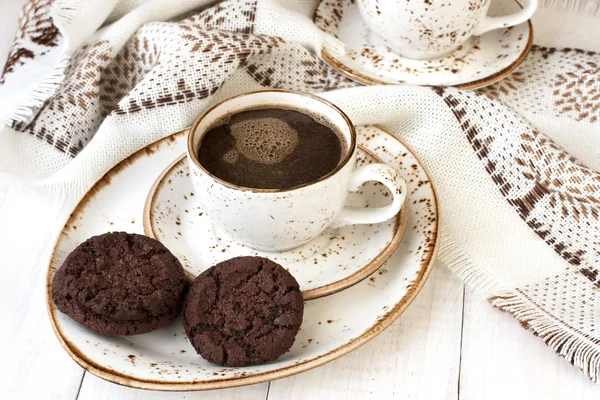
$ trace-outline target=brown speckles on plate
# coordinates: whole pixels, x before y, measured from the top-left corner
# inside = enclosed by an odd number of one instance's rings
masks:
[[[439,216],[434,191],[430,182],[414,190],[418,181],[430,181],[422,166],[414,170],[401,165],[421,164],[397,139],[374,127],[360,128],[359,141],[362,134],[380,132],[364,146],[414,180],[408,185],[409,197],[405,206],[411,229],[407,229],[396,252],[375,276],[376,284],[366,280],[333,295],[306,302],[304,323],[295,344],[290,351],[276,362],[233,370],[227,370],[205,362],[192,350],[182,353],[189,345],[179,320],[153,332],[129,338],[100,337],[82,328],[57,310],[51,302],[51,281],[55,271],[74,247],[85,239],[85,232],[130,229],[139,230],[138,224],[132,226],[129,222],[138,215],[144,204],[118,200],[131,189],[130,180],[151,183],[165,166],[183,149],[183,135],[178,136],[175,141],[166,139],[157,144],[160,150],[135,155],[116,172],[123,178],[110,180],[112,171],[89,192],[73,212],[57,242],[47,274],[47,307],[52,326],[62,346],[75,361],[89,372],[109,381],[138,388],[160,390],[205,390],[259,383],[288,376],[311,369],[342,356],[372,339],[393,322],[407,307],[421,288],[431,269],[439,241]],[[324,252],[328,254],[324,266],[331,264],[335,270],[339,262],[333,261],[335,253],[329,254],[328,248],[344,253],[336,245],[351,249],[353,261],[359,259],[362,246],[354,240],[350,230],[342,234],[338,232],[325,238],[324,242],[334,244],[303,249],[303,257],[310,260]],[[184,215],[202,219],[207,216],[198,216],[196,205],[181,206],[182,196],[178,196],[178,208],[174,208],[172,213],[180,216],[183,239],[192,225],[187,225]],[[373,150],[377,146],[381,146],[385,141],[388,152]],[[128,355],[135,355],[135,364]],[[72,229],[75,220],[78,230]],[[397,154],[407,154],[398,159]],[[173,251],[182,259],[179,252]]]
[[[315,239],[300,247],[285,252],[273,253],[256,251],[237,242],[205,216],[197,200],[191,197],[191,181],[184,173],[187,169],[187,160],[182,156],[169,165],[158,178],[149,193],[144,210],[144,230],[146,235],[157,239],[179,255],[185,255],[189,261],[184,266],[188,279],[192,279],[207,268],[228,258],[245,255],[256,255],[274,259],[292,273],[298,281],[306,300],[326,296],[351,286],[364,279],[379,268],[393,253],[400,241],[406,226],[406,211],[405,207],[391,223],[349,226],[335,230],[328,229]],[[362,207],[389,205],[389,196],[376,182],[370,182],[363,187],[376,190],[362,190],[349,196],[348,205]],[[357,154],[357,165],[382,162],[371,152],[362,147]],[[177,210],[200,209],[198,216]],[[308,215],[303,224],[315,224]],[[378,133],[369,133],[372,140]],[[342,268],[327,268],[334,265]],[[303,233],[295,231],[296,236]],[[164,190],[168,187],[175,191]],[[180,206],[175,209],[175,202]]]

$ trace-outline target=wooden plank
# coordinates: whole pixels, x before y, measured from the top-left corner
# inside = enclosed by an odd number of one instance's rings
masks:
[[[594,384],[577,369],[556,354],[538,338],[522,328],[516,320],[508,315],[492,308],[481,295],[471,293],[467,290],[465,297],[465,305],[460,390],[460,400],[473,400],[542,399],[546,400],[579,399],[598,399],[600,395],[600,387]]]
[[[3,361],[0,365],[1,398],[12,399],[75,399],[84,371],[76,365],[62,349],[51,329],[47,316],[45,304],[45,279],[48,254],[40,250],[48,247],[48,232],[44,228],[52,225],[52,212],[35,207],[26,194],[15,191],[7,180],[0,180],[0,194],[2,211],[11,210],[27,210],[29,215],[20,222],[3,220],[0,232],[0,292],[2,296],[0,311],[4,321],[0,330],[0,354]],[[3,67],[16,30],[18,13],[26,0],[0,0],[0,69]],[[27,238],[28,242],[37,244],[29,248],[14,249],[14,244],[8,239],[16,237]]]
[[[86,372],[78,400],[168,400],[182,399],[191,400],[231,400],[235,399],[254,400],[265,400],[268,388],[268,383],[236,388],[216,390],[201,392],[166,392],[139,390],[110,383],[94,376]]]
[[[415,398],[423,400],[457,399],[463,298],[463,284],[447,270],[438,265],[433,271],[431,277],[413,303],[395,323],[371,342],[350,354],[329,364],[299,375],[271,382],[268,400],[287,399],[291,400],[338,399],[377,400]]]
[[[30,194],[15,191],[3,181],[3,185],[6,196],[2,204],[0,238],[0,291],[2,298],[0,305],[0,315],[4,316],[0,332],[0,354],[3,361],[0,365],[1,398],[12,399],[75,399],[83,373],[82,369],[75,364],[63,350],[51,329],[46,310],[46,281],[47,263],[53,240],[47,227],[58,226],[54,214],[55,210],[50,210],[48,206],[29,198]],[[24,210],[23,213],[11,213],[11,210]]]

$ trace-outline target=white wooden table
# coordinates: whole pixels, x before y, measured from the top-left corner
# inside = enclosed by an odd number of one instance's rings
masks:
[[[600,399],[600,388],[564,360],[553,353],[542,341],[520,327],[516,321],[491,307],[481,296],[473,293],[439,263],[414,303],[388,330],[358,350],[338,360],[309,372],[272,382],[246,387],[205,392],[174,393],[150,392],[123,387],[103,381],[84,371],[67,356],[54,336],[47,318],[44,295],[47,254],[35,249],[24,259],[15,259],[8,247],[0,245],[0,399],[228,399],[345,399],[376,400],[413,398],[420,399]],[[4,63],[17,23],[17,14],[24,0],[0,0],[0,66]],[[9,183],[0,179],[0,207],[10,202]],[[15,208],[14,213],[24,212]]]

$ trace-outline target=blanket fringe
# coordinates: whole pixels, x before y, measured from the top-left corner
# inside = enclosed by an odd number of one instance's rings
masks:
[[[65,74],[70,62],[70,56],[64,55],[54,69],[49,77],[44,80],[41,84],[32,89],[30,93],[26,95],[24,100],[5,109],[0,115],[0,124],[11,126],[14,121],[28,123],[32,118],[48,99],[54,95],[60,86],[64,79]],[[0,103],[8,103],[8,101],[2,101],[0,98]]]
[[[67,25],[72,23],[74,19],[77,8],[78,9],[80,1],[64,0],[54,0],[50,13],[53,19],[55,25],[60,29]]]
[[[491,293],[496,293],[508,289],[500,284],[490,276],[488,271],[483,271],[473,262],[470,259],[464,252],[460,250],[460,246],[450,236],[445,230],[443,230],[440,247],[439,258],[448,268],[476,292],[482,292],[488,295]]]
[[[513,292],[493,297],[488,299],[493,306],[517,319],[525,329],[532,331],[534,335],[539,337],[558,354],[580,370],[596,383],[600,382],[600,343],[567,327],[561,322],[549,315],[519,293]]]
[[[578,368],[594,382],[600,382],[600,344],[592,339],[569,328],[562,323],[545,312],[518,292],[511,291],[501,285],[471,261],[469,257],[460,250],[458,244],[447,236],[447,232],[442,232],[442,237],[439,258],[454,273],[471,288],[488,296],[488,301],[496,308],[511,315],[524,327],[543,340],[547,345],[573,365]]]
[[[26,95],[23,101],[4,108],[6,110],[0,113],[0,124],[11,126],[14,121],[27,123],[31,120],[48,99],[55,95],[64,79],[66,71],[70,62],[70,55],[74,49],[71,49],[68,31],[68,26],[74,21],[76,12],[79,6],[79,1],[65,0],[55,0],[52,5],[49,13],[53,20],[54,24],[63,35],[64,45],[60,50],[56,49],[56,51],[63,51],[58,63],[54,68],[49,77],[32,89],[30,93]],[[0,103],[6,104],[10,104],[10,101],[0,101]],[[15,75],[19,74],[18,70]]]
[[[600,16],[600,3],[596,0],[540,0],[540,8],[548,8],[566,11],[573,13],[591,15],[596,16]]]

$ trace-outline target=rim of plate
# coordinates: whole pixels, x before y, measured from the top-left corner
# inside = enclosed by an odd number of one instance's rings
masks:
[[[302,292],[303,300],[311,300],[327,296],[336,293],[353,286],[365,279],[378,269],[391,257],[398,247],[404,235],[406,229],[408,217],[407,210],[407,197],[401,210],[394,218],[393,236],[386,246],[369,262],[361,268],[353,273],[339,280],[311,289]],[[164,184],[164,179],[180,162],[186,158],[187,152],[178,157],[161,172],[149,191],[144,205],[143,216],[143,226],[145,235],[160,241],[156,233],[152,216],[157,192]],[[356,146],[371,157],[378,163],[386,164],[372,152],[362,146]],[[194,278],[186,270],[185,272],[186,278],[191,282]]]
[[[120,373],[97,363],[87,358],[76,346],[63,336],[54,316],[56,308],[51,300],[51,290],[52,262],[55,257],[57,249],[63,235],[62,230],[55,243],[49,263],[46,278],[46,304],[52,328],[62,347],[73,360],[88,372],[107,381],[134,388],[165,391],[188,391],[218,389],[236,387],[260,383],[283,378],[313,369],[341,357],[362,346],[374,338],[393,323],[406,309],[410,305],[422,288],[430,274],[439,249],[441,236],[440,221],[440,208],[438,202],[438,196],[434,184],[430,180],[437,218],[435,222],[435,243],[427,259],[421,262],[421,267],[413,285],[408,288],[406,295],[381,317],[364,333],[341,346],[331,351],[300,363],[253,375],[240,378],[217,379],[208,381],[163,383],[162,381],[141,379]],[[175,135],[185,133],[186,129],[149,144],[126,158],[101,177],[86,193],[74,209],[64,226],[68,226],[79,208],[86,205],[89,200],[97,191],[96,186],[115,173],[126,167],[130,163],[132,158],[136,158],[147,152],[148,147],[173,139]],[[388,131],[376,126],[403,145],[416,159],[428,177],[429,173],[420,160],[406,144]]]
[[[472,90],[484,87],[500,81],[513,72],[525,59],[531,50],[533,43],[534,33],[531,19],[527,20],[529,37],[527,42],[523,50],[517,59],[507,67],[484,78],[469,82],[448,86],[466,90]],[[336,70],[351,79],[365,85],[394,85],[394,83],[383,81],[363,74],[350,68],[337,59],[323,47],[320,54],[322,59]],[[321,4],[326,0],[318,0],[313,12],[312,17],[314,23],[317,11]],[[523,7],[518,0],[514,0],[522,9]]]

